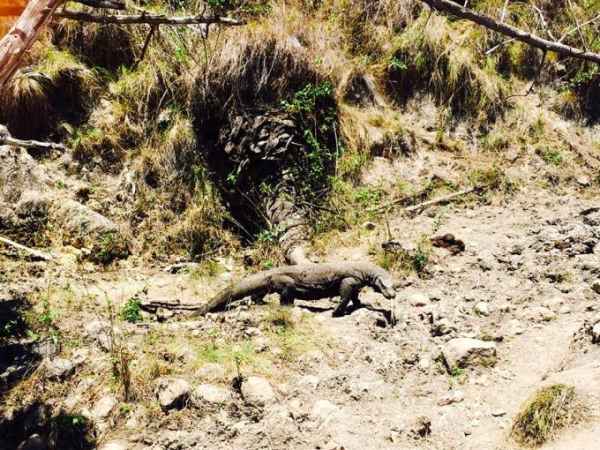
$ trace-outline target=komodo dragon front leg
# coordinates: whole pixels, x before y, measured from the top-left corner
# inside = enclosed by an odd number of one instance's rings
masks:
[[[339,317],[344,315],[349,302],[352,301],[356,307],[360,306],[360,302],[358,298],[359,293],[364,284],[361,281],[354,278],[344,278],[340,284],[340,298],[341,300],[339,306],[334,310],[333,315],[335,317]]]

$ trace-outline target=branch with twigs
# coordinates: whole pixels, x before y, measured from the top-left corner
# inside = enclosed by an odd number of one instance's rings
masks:
[[[564,44],[559,41],[554,41],[545,39],[515,27],[498,21],[489,16],[478,13],[449,0],[421,0],[425,3],[432,9],[450,14],[460,18],[468,20],[477,24],[545,51],[552,51],[564,57],[581,59],[600,64],[600,54],[580,49]]]

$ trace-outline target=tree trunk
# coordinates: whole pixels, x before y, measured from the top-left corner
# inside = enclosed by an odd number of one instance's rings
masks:
[[[42,28],[52,14],[65,0],[31,0],[25,10],[11,29],[0,41],[0,88],[2,88],[18,68],[21,60],[24,54],[33,44]]]

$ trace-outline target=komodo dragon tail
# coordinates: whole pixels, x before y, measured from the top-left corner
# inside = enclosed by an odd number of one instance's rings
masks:
[[[236,283],[235,283],[224,289],[195,311],[192,316],[201,316],[207,313],[225,310],[230,303],[244,298],[245,297],[257,294],[264,294],[269,277],[270,272],[265,272],[252,275],[247,277]]]
[[[198,308],[192,315],[192,317],[202,316],[210,312],[223,311],[226,307],[229,302],[236,300],[233,286],[229,286],[213,297],[205,304]]]

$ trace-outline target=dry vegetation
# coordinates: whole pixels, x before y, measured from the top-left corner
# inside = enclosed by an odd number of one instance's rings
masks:
[[[538,446],[555,437],[560,430],[581,421],[585,415],[585,408],[581,400],[577,396],[574,387],[560,384],[539,389],[526,403],[514,421],[511,435],[519,442],[531,446]]]
[[[241,207],[228,196],[227,179],[235,170],[215,163],[214,150],[219,134],[236,115],[255,108],[284,111],[283,103],[308,86],[332,83],[336,112],[334,136],[318,156],[327,159],[323,151],[335,152],[335,170],[318,178],[328,186],[312,220],[316,235],[375,218],[364,211],[407,193],[420,200],[469,184],[489,183],[504,195],[515,191],[520,181],[506,176],[506,167],[514,163],[543,161],[546,167],[538,179],[539,184],[554,188],[564,181],[570,182],[588,159],[571,145],[572,129],[555,125],[565,118],[591,122],[599,118],[595,103],[600,83],[595,66],[546,54],[542,62],[541,52],[468,23],[429,13],[420,2],[333,0],[324,2],[211,2],[213,10],[247,18],[248,26],[229,29],[212,29],[207,38],[193,28],[161,28],[142,57],[142,48],[148,32],[144,27],[83,24],[66,20],[56,21],[31,54],[30,66],[20,71],[3,94],[0,117],[17,137],[67,140],[78,172],[87,171],[96,187],[90,198],[100,203],[110,191],[119,201],[109,215],[131,229],[133,252],[150,256],[163,252],[186,254],[196,259],[240,246],[240,241],[257,241],[257,253],[267,252],[267,259],[276,261],[281,257],[269,250],[270,229],[258,211],[252,211],[251,228],[238,213]],[[598,22],[591,22],[575,33],[571,26],[591,20],[598,2],[541,2],[535,7],[519,3],[488,0],[476,2],[472,7],[544,36],[560,36],[570,45],[598,49]],[[463,175],[461,182],[425,187],[402,181],[369,194],[359,185],[362,170],[375,155],[391,158],[410,154],[420,148],[450,151]],[[186,1],[150,6],[153,10],[174,13],[197,12],[202,3]],[[432,100],[435,105],[431,115],[415,121],[415,112]],[[105,185],[101,174],[111,174],[118,187]],[[538,85],[531,96],[522,96],[536,81]]]

